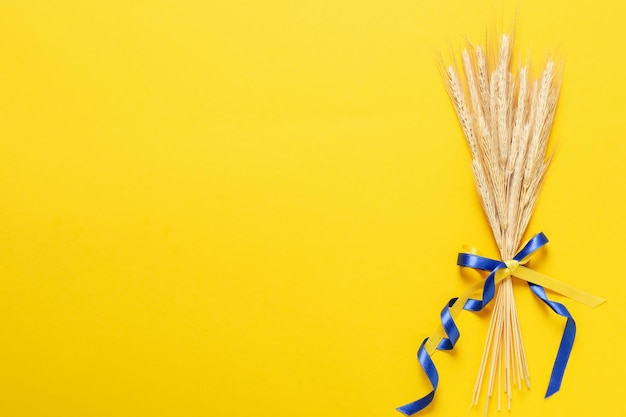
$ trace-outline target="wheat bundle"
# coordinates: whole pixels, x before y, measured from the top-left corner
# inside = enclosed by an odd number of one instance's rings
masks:
[[[500,252],[500,260],[483,257],[472,251],[458,253],[457,265],[489,273],[485,278],[467,288],[460,296],[452,298],[441,311],[440,324],[430,336],[424,339],[417,352],[417,358],[432,387],[432,391],[417,400],[396,409],[409,417],[425,408],[432,402],[439,383],[439,374],[431,357],[437,350],[450,351],[459,340],[460,332],[454,320],[463,310],[479,312],[495,299],[482,357],[473,393],[472,404],[477,405],[486,380],[485,414],[496,389],[500,411],[503,390],[510,410],[514,386],[531,385],[513,290],[512,277],[525,281],[533,294],[566,322],[546,392],[546,398],[559,391],[576,335],[576,323],[564,305],[549,298],[546,293],[547,289],[590,307],[597,307],[606,300],[524,266],[549,241],[543,233],[537,233],[522,246],[521,241],[533,212],[552,154],[547,148],[560,91],[561,71],[555,60],[549,58],[536,77],[532,76],[528,65],[519,65],[516,72],[512,70],[512,36],[505,33],[493,47],[468,45],[462,50],[460,64],[442,65],[446,86],[469,146],[476,185],[480,199]],[[479,299],[471,298],[480,290],[482,294]]]
[[[521,66],[516,72],[512,71],[512,36],[504,34],[495,47],[468,44],[461,54],[461,64],[447,65],[444,70],[445,83],[471,152],[472,168],[481,202],[501,255],[501,259],[511,259],[519,246],[530,219],[551,158],[548,152],[548,142],[558,101],[561,82],[561,73],[556,62],[550,58],[536,79],[532,78],[528,65]],[[473,404],[478,404],[483,380],[488,380],[487,396],[492,397],[496,378],[502,379],[510,410],[513,386],[530,385],[529,377],[511,279],[506,277],[497,288],[495,302],[473,395]],[[501,388],[498,382],[498,399]]]

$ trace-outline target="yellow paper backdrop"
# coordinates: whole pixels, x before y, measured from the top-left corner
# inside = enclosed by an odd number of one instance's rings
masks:
[[[619,2],[526,0],[504,3],[459,0],[431,1],[145,1],[103,1],[1,1],[0,12],[0,416],[118,417],[127,416],[398,416],[394,408],[427,393],[429,387],[414,358],[420,341],[434,329],[442,304],[474,281],[455,267],[456,253],[464,243],[480,247],[485,255],[497,255],[474,189],[466,146],[437,71],[435,54],[469,38],[481,40],[486,28],[509,27],[517,10],[517,51],[540,62],[553,50],[566,58],[562,97],[553,134],[560,144],[528,234],[543,230],[552,241],[535,268],[610,300],[595,311],[567,301],[579,331],[561,393],[545,401],[543,397],[564,321],[548,311],[521,283],[516,290],[533,387],[530,391],[515,392],[512,416],[624,415],[625,281],[621,268],[625,249],[626,131],[625,3]],[[462,336],[455,352],[434,354],[442,380],[430,417],[466,414],[489,317],[466,314],[459,320]],[[469,413],[482,416],[482,407]]]

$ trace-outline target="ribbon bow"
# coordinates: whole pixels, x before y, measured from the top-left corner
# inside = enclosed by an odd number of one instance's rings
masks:
[[[543,288],[547,288],[590,307],[596,307],[606,300],[575,288],[548,276],[544,275],[524,266],[530,260],[537,250],[549,242],[544,233],[538,233],[510,260],[500,261],[468,253],[458,253],[457,265],[490,272],[484,280],[469,287],[460,297],[452,298],[440,313],[441,324],[433,334],[422,342],[417,353],[418,361],[426,374],[432,386],[432,391],[423,397],[413,402],[397,408],[397,410],[408,416],[416,413],[429,405],[433,400],[439,381],[439,375],[430,356],[437,350],[452,350],[461,335],[454,321],[461,311],[466,310],[477,312],[481,310],[494,298],[496,284],[506,278],[514,276],[527,282],[532,292],[557,314],[566,318],[565,327],[552,371],[545,398],[559,391],[576,334],[575,321],[565,306],[548,298]],[[482,299],[471,299],[471,295],[482,288]]]

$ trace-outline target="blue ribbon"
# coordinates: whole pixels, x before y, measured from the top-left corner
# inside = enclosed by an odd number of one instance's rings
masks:
[[[557,302],[549,300],[542,286],[528,282],[531,291],[557,314],[567,319],[565,327],[552,371],[545,398],[550,396],[559,391],[576,334],[576,325],[571,315],[565,306]],[[466,253],[458,253],[457,265],[490,272],[485,280],[481,299],[468,299],[462,308],[465,310],[478,312],[491,302],[495,294],[495,275],[497,270],[507,268],[505,262]],[[416,401],[396,408],[402,413],[408,416],[415,414],[429,405],[433,400],[439,381],[439,376],[433,361],[425,348],[428,337],[422,343],[417,353],[418,361],[426,374],[432,386],[432,391]],[[448,338],[442,338],[436,350],[452,350],[461,335],[451,315],[450,309],[458,299],[454,298],[449,301],[440,314],[442,325]],[[531,238],[529,242],[514,256],[514,260],[520,262],[549,242],[544,233],[539,233]]]

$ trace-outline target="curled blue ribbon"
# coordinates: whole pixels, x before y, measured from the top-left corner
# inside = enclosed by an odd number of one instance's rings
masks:
[[[567,364],[573,345],[576,333],[576,326],[573,318],[565,306],[548,298],[543,287],[534,283],[528,282],[529,287],[534,294],[557,314],[567,319],[565,327],[552,371],[545,398],[550,396],[559,391]],[[495,294],[495,275],[497,270],[507,268],[506,262],[466,253],[458,253],[457,265],[490,272],[485,280],[481,299],[468,299],[462,309],[475,312],[480,311],[491,302]],[[419,347],[417,354],[418,361],[426,374],[432,387],[432,391],[423,397],[415,401],[397,408],[402,413],[408,416],[415,414],[426,407],[432,402],[439,383],[439,376],[433,361],[424,347],[429,338],[426,338]],[[458,299],[454,298],[449,301],[440,313],[441,323],[448,338],[442,338],[436,349],[441,350],[452,350],[459,339],[460,333],[450,313],[450,309]],[[549,242],[547,238],[543,233],[537,233],[512,259],[520,262]]]

